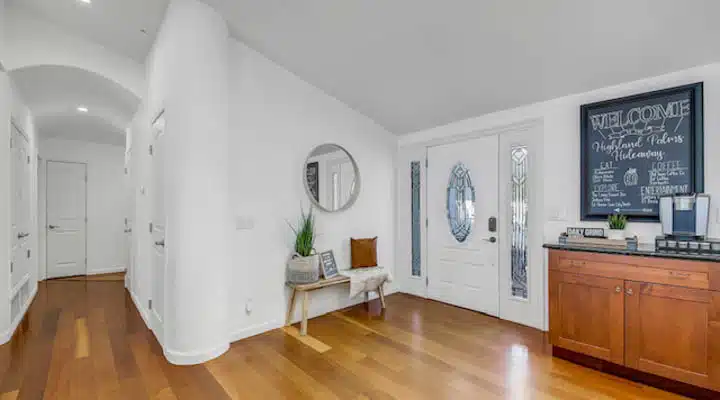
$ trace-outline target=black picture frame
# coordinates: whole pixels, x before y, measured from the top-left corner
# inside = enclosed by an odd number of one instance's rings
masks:
[[[329,250],[324,252],[320,253],[320,262],[323,275],[324,278],[327,279],[333,278],[339,274],[333,251]]]
[[[690,179],[691,192],[701,193],[704,189],[704,121],[703,82],[696,83],[634,95],[582,105],[580,109],[580,133],[581,139],[580,156],[581,191],[580,195],[581,209],[581,221],[594,221],[607,220],[608,213],[591,213],[591,206],[590,183],[588,177],[588,137],[589,132],[587,130],[589,116],[592,110],[625,103],[643,101],[650,101],[660,98],[685,92],[689,93],[691,112],[691,135],[689,161],[689,170],[693,174]],[[659,213],[652,215],[642,214],[624,213],[631,222],[659,222]]]

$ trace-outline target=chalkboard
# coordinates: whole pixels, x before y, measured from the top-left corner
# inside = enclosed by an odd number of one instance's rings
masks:
[[[332,250],[320,253],[321,263],[324,278],[328,279],[338,275],[338,271],[334,255]]]
[[[621,213],[636,221],[659,221],[659,197],[665,194],[703,192],[703,87],[701,83],[689,85],[581,106],[581,220],[604,220],[612,213]]]

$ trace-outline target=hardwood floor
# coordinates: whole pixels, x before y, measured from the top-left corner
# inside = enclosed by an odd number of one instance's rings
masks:
[[[180,367],[168,364],[153,336],[146,328],[120,281],[50,281],[40,284],[39,292],[19,333],[9,344],[0,347],[0,399],[247,399],[392,399],[484,399],[488,398],[535,399],[612,399],[616,398],[677,399],[674,395],[590,370],[551,357],[546,337],[543,333],[458,308],[401,294],[387,296],[388,309],[382,314],[378,302],[357,306],[311,320],[309,330],[311,337],[298,337],[296,327],[281,329],[234,343],[230,351],[217,359],[200,366]]]

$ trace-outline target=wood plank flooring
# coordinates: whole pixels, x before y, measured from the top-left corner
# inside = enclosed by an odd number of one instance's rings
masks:
[[[309,327],[312,340],[299,339],[295,327],[276,330],[232,344],[230,351],[217,359],[200,366],[180,367],[167,364],[157,342],[144,325],[121,281],[70,281],[41,282],[38,294],[18,334],[9,344],[0,347],[0,399],[316,399],[678,399],[674,395],[577,366],[550,356],[546,336],[540,332],[466,310],[401,294],[388,296],[388,309],[383,313],[378,302],[353,307],[311,320]]]

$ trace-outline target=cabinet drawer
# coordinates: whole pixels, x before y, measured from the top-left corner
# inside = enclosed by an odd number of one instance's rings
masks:
[[[675,263],[669,263],[670,260],[650,260],[646,258],[639,257],[606,255],[589,253],[566,252],[551,258],[550,269],[564,272],[590,275],[628,280],[672,285],[690,288],[705,289],[711,289],[711,275],[705,263],[690,263],[683,261]],[[674,265],[678,269],[672,269]]]

